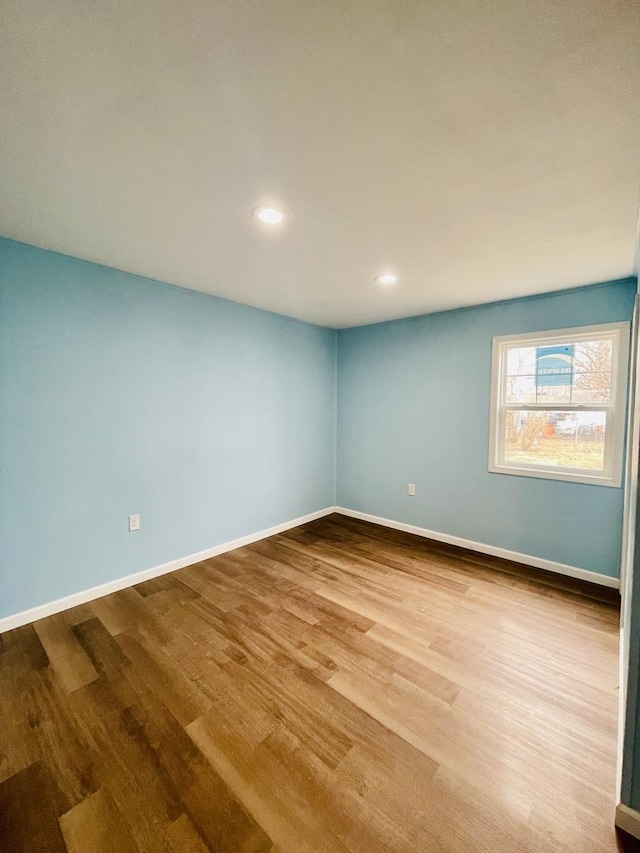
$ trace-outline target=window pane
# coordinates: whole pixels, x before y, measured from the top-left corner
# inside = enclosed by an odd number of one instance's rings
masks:
[[[507,373],[510,375],[516,375],[535,374],[536,364],[535,358],[536,354],[536,347],[510,347],[507,352]]]
[[[606,421],[606,412],[586,411],[571,412],[561,411],[540,412],[524,411],[507,411],[506,416],[505,451],[504,458],[506,463],[535,465],[547,468],[561,467],[602,471],[604,467],[604,452]]]
[[[506,404],[590,404],[605,405],[610,403],[613,348],[612,340],[606,339],[562,344],[545,344],[538,347],[512,347],[507,350],[507,372],[504,389]]]
[[[611,381],[613,348],[611,340],[596,340],[575,344],[573,395],[573,402],[580,403],[592,403],[605,404],[609,402],[611,397]]]
[[[536,394],[535,375],[530,374],[528,375],[515,375],[507,376],[506,381],[506,402],[509,404],[532,404],[536,403]]]

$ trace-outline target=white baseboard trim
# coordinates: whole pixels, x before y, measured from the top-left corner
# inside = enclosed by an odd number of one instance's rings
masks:
[[[616,807],[615,825],[636,839],[640,839],[640,812],[626,805],[619,803]]]
[[[0,619],[0,633],[28,624],[50,615],[60,612],[168,573],[242,547],[318,519],[337,511],[335,506],[326,508],[280,524],[178,559],[135,573],[105,583]]]
[[[438,532],[339,506],[332,506],[292,520],[163,564],[146,569],[0,619],[0,633],[28,624],[50,615],[60,612],[168,573],[250,544],[334,513],[343,515],[493,556],[499,557],[534,567],[617,589],[620,585],[619,579],[579,568]]]
[[[524,564],[533,567],[579,579],[611,588],[620,589],[619,579],[577,567],[533,556],[439,532],[401,522],[338,506],[334,511],[345,516],[365,521],[470,550]]]

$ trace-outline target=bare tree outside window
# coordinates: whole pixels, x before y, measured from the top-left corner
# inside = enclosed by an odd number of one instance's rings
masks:
[[[609,400],[611,391],[612,359],[612,346],[610,341],[596,340],[582,343],[576,350],[574,371],[575,375],[575,390],[585,393],[593,400]]]

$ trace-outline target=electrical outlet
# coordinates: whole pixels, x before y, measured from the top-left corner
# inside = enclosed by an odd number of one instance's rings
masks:
[[[129,532],[138,531],[140,528],[140,514],[129,515]]]
[[[416,492],[416,488],[415,484],[411,483],[409,483],[407,487],[407,492],[408,496],[415,496]]]

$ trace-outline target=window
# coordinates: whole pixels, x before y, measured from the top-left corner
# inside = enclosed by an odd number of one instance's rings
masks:
[[[629,327],[627,322],[521,335],[493,338],[493,353],[489,468],[491,472],[613,486],[621,486],[625,414]]]

